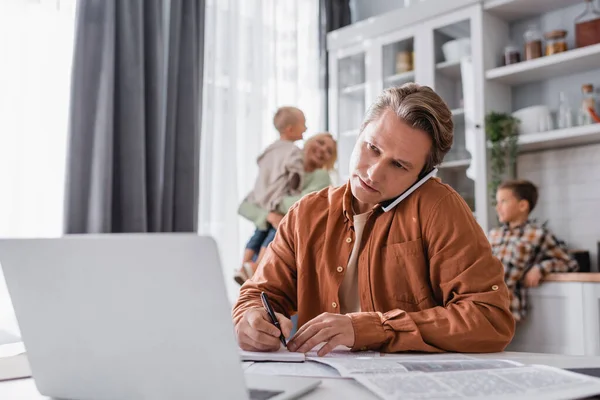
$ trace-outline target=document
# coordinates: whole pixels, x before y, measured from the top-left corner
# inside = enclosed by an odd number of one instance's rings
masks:
[[[363,358],[368,359],[376,357],[381,357],[381,353],[373,351],[368,351],[354,352],[349,348],[345,346],[338,346],[334,348],[331,352],[322,357],[319,357],[317,353],[325,343],[321,343],[323,344],[318,345],[306,354],[306,359],[318,358],[338,358],[353,359],[357,358],[359,359]]]
[[[317,354],[318,350],[325,344],[320,344],[307,353],[303,353],[291,352],[281,345],[280,349],[276,352],[254,352],[239,350],[242,361],[250,361],[259,362],[263,361],[282,362],[302,362],[312,358],[321,358]],[[372,351],[358,352],[352,352],[350,348],[343,346],[339,346],[323,357],[324,358],[369,358],[380,357],[380,353]]]
[[[242,361],[248,361],[259,362],[263,361],[284,362],[304,362],[306,358],[304,353],[289,352],[286,348],[282,346],[277,352],[257,352],[245,351],[240,349],[239,351]]]
[[[522,399],[569,399],[585,397],[600,393],[600,379],[546,366],[526,365],[506,360],[484,360],[470,359],[466,360],[436,359],[429,357],[425,359],[404,359],[381,357],[370,359],[321,358],[319,362],[335,368],[342,377],[353,378],[384,400],[409,399],[447,399],[451,398]]]
[[[244,371],[248,373],[267,375],[298,376],[307,377],[320,377],[339,378],[340,374],[332,367],[312,361],[307,361],[303,363],[288,363],[280,362],[254,363]]]

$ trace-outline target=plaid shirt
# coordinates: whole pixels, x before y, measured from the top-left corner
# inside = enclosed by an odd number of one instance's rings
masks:
[[[493,254],[504,264],[504,275],[505,281],[511,293],[511,311],[518,322],[525,317],[527,309],[527,293],[523,279],[526,273],[533,267],[538,267],[544,276],[552,272],[570,272],[578,270],[579,266],[572,256],[570,256],[564,243],[557,239],[544,225],[540,226],[533,221],[529,220],[521,226],[510,228],[508,224],[491,230],[488,236],[492,249]]]

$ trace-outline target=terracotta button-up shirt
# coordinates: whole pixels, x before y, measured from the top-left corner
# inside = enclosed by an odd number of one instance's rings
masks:
[[[492,254],[488,240],[464,201],[453,189],[436,179],[431,179],[389,212],[384,212],[379,205],[370,216],[364,229],[358,257],[358,287],[361,312],[348,314],[352,320],[355,336],[354,350],[377,350],[385,352],[416,351],[494,352],[503,350],[513,337],[515,322],[509,308],[509,293],[505,283],[502,264]],[[261,306],[260,291],[267,292],[276,311],[288,316],[297,311],[299,327],[323,312],[340,313],[339,289],[344,279],[344,271],[339,272],[337,267],[347,265],[355,241],[350,185],[336,188],[328,188],[305,197],[294,205],[280,224],[275,239],[269,247],[254,276],[242,286],[238,300],[233,310],[234,323],[238,323],[246,309]]]

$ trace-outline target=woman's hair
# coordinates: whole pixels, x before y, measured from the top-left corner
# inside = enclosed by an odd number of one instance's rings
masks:
[[[334,169],[335,164],[337,160],[337,143],[332,134],[328,132],[321,132],[323,133],[318,133],[312,136],[307,139],[304,145],[306,147],[310,143],[318,139],[326,137],[330,138],[334,143],[332,155],[331,157],[323,166],[326,170],[330,171]]]
[[[367,112],[360,130],[361,134],[368,124],[380,118],[386,110],[391,110],[400,119],[413,128],[426,132],[432,138],[432,146],[426,161],[424,171],[428,171],[442,162],[444,157],[451,147],[453,142],[453,127],[452,113],[442,98],[429,87],[412,83],[408,83],[398,87],[387,88],[376,100]]]

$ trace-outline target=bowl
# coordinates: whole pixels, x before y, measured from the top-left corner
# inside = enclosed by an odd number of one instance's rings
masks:
[[[550,130],[552,128],[548,124],[551,115],[548,106],[542,105],[535,105],[518,110],[512,113],[512,116],[520,120],[519,129],[519,133],[521,135],[539,132]]]
[[[460,38],[447,42],[442,45],[442,51],[444,55],[446,61],[459,61],[461,58],[471,56],[471,42],[470,38]]]

